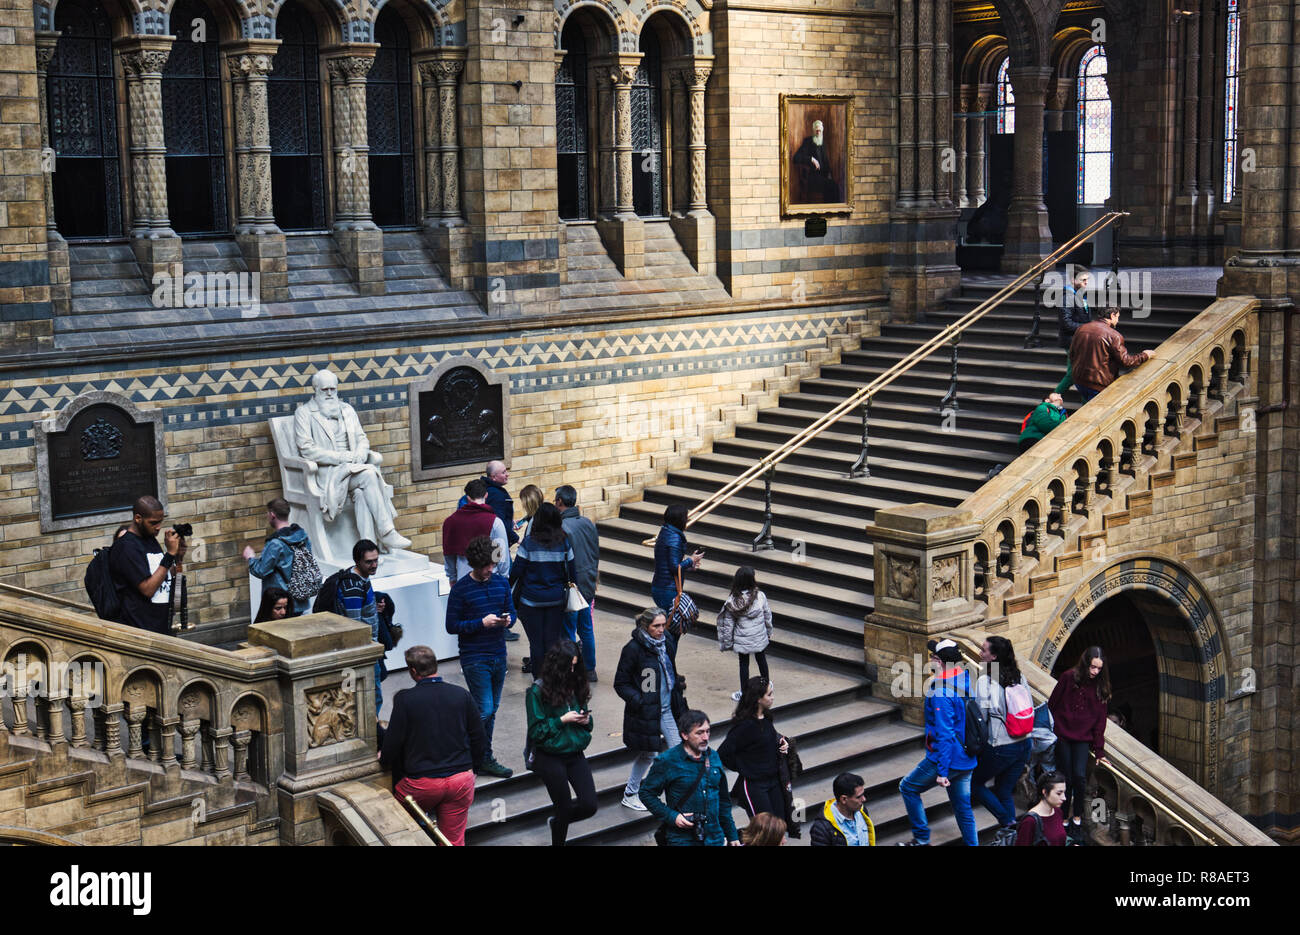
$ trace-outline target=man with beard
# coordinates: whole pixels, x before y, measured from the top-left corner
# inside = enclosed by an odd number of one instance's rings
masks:
[[[294,415],[295,438],[300,456],[318,464],[317,482],[322,492],[321,508],[328,522],[335,520],[350,498],[353,503],[359,538],[376,541],[384,552],[407,548],[412,543],[397,532],[394,524],[395,512],[385,490],[378,466],[379,456],[372,452],[354,408],[338,399],[338,378],[328,370],[320,370],[313,375],[314,398],[299,406]]]
[[[843,200],[839,183],[834,180],[831,170],[830,157],[824,144],[824,123],[820,120],[815,120],[812,125],[813,135],[805,137],[793,158],[794,164],[800,168],[804,198],[810,203],[837,203]]]

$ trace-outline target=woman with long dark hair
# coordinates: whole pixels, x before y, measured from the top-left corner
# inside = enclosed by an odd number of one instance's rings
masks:
[[[788,741],[778,733],[769,712],[775,700],[771,682],[761,676],[747,680],[734,713],[734,722],[718,751],[719,757],[726,768],[740,775],[731,793],[732,801],[740,804],[750,816],[765,812],[775,815],[786,815],[785,802],[779,774],[779,754],[788,751]]]
[[[517,587],[515,599],[516,609],[529,640],[530,647],[531,671],[535,673],[539,670],[543,655],[564,636],[567,601],[570,584],[576,580],[574,554],[563,529],[560,511],[553,503],[543,503],[533,517],[529,531],[520,542],[510,569],[511,587]]]
[[[987,808],[1003,827],[1014,825],[1016,817],[1013,791],[1028,761],[1031,751],[1032,716],[1028,725],[1015,725],[1016,735],[1009,733],[1007,718],[1007,689],[1017,688],[1017,697],[1028,697],[1028,688],[1019,669],[1012,644],[1003,636],[991,636],[982,643],[980,658],[985,665],[985,672],[976,680],[975,693],[988,717],[989,732],[988,743],[978,754],[976,767],[971,778],[972,798]],[[994,781],[992,790],[985,785],[990,780]]]
[[[590,689],[574,643],[562,638],[547,651],[541,665],[541,676],[526,693],[527,733],[531,748],[530,767],[540,776],[555,807],[555,814],[549,821],[553,846],[564,846],[571,823],[591,817],[597,811],[597,796],[591,771],[583,752],[592,740],[593,720],[588,708]],[[571,786],[575,794],[572,799],[568,793]]]
[[[1084,842],[1082,818],[1084,812],[1089,749],[1100,764],[1108,766],[1110,762],[1105,758],[1104,739],[1111,689],[1102,648],[1092,645],[1083,652],[1076,666],[1060,675],[1047,705],[1054,718],[1056,735],[1055,760],[1057,766],[1066,776],[1067,784],[1064,814],[1072,819],[1068,825],[1068,835],[1077,845]]]
[[[257,614],[253,623],[260,623],[274,621],[299,616],[294,611],[292,598],[283,588],[269,587],[263,589]]]
[[[1066,797],[1066,777],[1057,771],[1043,774],[1036,784],[1037,801],[1020,821],[1017,830],[1016,846],[1064,846],[1067,842],[1061,807]]]
[[[730,595],[718,614],[716,631],[720,650],[724,652],[732,650],[738,654],[741,690],[732,695],[733,701],[740,701],[744,688],[750,678],[749,657],[752,653],[757,662],[760,676],[764,679],[770,678],[765,652],[773,631],[772,614],[765,594],[758,588],[754,568],[741,565],[734,574]]]
[[[670,612],[677,594],[677,577],[679,570],[684,578],[686,572],[700,567],[704,552],[697,549],[690,555],[686,555],[687,543],[685,530],[689,514],[685,505],[677,503],[667,507],[664,513],[663,524],[658,533],[655,544],[654,572],[650,588],[654,604]]]

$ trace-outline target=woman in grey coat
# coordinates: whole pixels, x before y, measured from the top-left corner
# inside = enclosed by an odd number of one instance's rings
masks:
[[[766,596],[757,587],[754,568],[742,565],[735,573],[729,597],[717,616],[717,636],[721,652],[735,651],[739,656],[739,672],[742,691],[749,679],[750,667],[749,654],[755,655],[761,677],[768,680],[768,665],[765,654],[773,629],[772,615]],[[733,700],[740,701],[741,690],[733,693]]]

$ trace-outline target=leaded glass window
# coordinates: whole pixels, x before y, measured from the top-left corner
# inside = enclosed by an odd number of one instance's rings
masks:
[[[587,81],[588,65],[585,41],[579,28],[567,26],[561,40],[566,53],[556,74],[557,162],[559,215],[564,220],[590,219],[588,164],[589,160],[588,89]]]
[[[641,36],[641,49],[643,56],[638,66],[631,91],[631,120],[633,156],[633,197],[635,213],[639,216],[662,216],[664,212],[664,193],[663,174],[664,162],[663,143],[664,131],[661,101],[661,59],[659,43],[652,30],[647,30]]]
[[[120,161],[114,75],[111,47],[112,29],[104,9],[97,0],[62,0],[57,7],[55,28],[62,32],[49,68],[47,91],[51,147],[56,155],[53,177],[55,214],[59,231],[67,238],[119,237],[122,233]]]
[[[173,229],[181,234],[225,232],[228,228],[226,173],[223,138],[219,41],[216,18],[201,0],[178,0],[171,12],[171,23],[177,37],[170,52],[161,83],[169,215]]]
[[[273,210],[275,220],[282,230],[322,230],[325,226],[325,175],[322,138],[318,43],[315,26],[309,15],[293,0],[287,1],[276,18],[276,36],[282,42],[274,57],[268,84],[268,100],[271,146]]]
[[[381,11],[376,21],[374,36],[380,47],[367,77],[366,93],[370,180],[370,206],[375,223],[381,227],[414,226],[417,216],[410,46],[408,30],[399,13],[389,3]]]
[[[996,83],[997,89],[997,132],[1001,134],[1014,134],[1014,119],[1015,113],[1013,88],[1009,76],[1009,56],[1002,61],[998,71]]]
[[[1079,68],[1077,99],[1078,115],[1078,164],[1077,199],[1079,204],[1100,205],[1110,197],[1112,156],[1111,141],[1111,103],[1108,92],[1106,55],[1102,46],[1096,44],[1083,55]]]
[[[1235,193],[1238,156],[1237,142],[1239,79],[1240,28],[1238,0],[1228,0],[1227,15],[1225,80],[1224,153],[1224,202],[1231,202]]]

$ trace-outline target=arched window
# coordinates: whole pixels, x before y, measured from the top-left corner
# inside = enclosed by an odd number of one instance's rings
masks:
[[[646,29],[641,33],[640,48],[643,56],[637,68],[631,91],[632,140],[633,154],[633,197],[635,214],[642,217],[657,217],[665,214],[663,177],[664,149],[664,129],[661,99],[662,60],[659,38],[653,29]]]
[[[174,26],[179,32],[163,72],[161,88],[165,142],[169,218],[173,229],[180,234],[224,232],[228,228],[223,134],[220,55],[216,19],[201,0],[177,0],[171,14]],[[195,23],[204,23],[204,41],[196,41]]]
[[[997,132],[1007,134],[1014,133],[1014,117],[1015,113],[1013,88],[1009,78],[1009,56],[1002,61],[997,74]]]
[[[275,54],[268,84],[273,205],[275,220],[282,230],[320,230],[326,226],[325,197],[325,170],[322,139],[319,57],[316,27],[310,15],[298,3],[288,2],[281,8],[276,20],[276,37],[282,41]]]
[[[575,19],[570,19],[562,33],[562,46],[566,52],[556,76],[557,162],[559,216],[566,220],[591,219],[588,176],[589,147],[588,138],[588,58],[585,38]]]
[[[379,44],[373,65],[367,75],[367,132],[371,211],[378,227],[410,226],[417,222],[410,44],[407,26],[391,4],[386,4],[377,17],[374,29],[375,42]]]
[[[1238,114],[1240,25],[1237,0],[1229,0],[1227,4],[1225,113],[1224,134],[1225,143],[1224,158],[1224,202],[1231,202],[1235,193],[1235,181],[1237,169],[1237,136]]]
[[[1105,51],[1100,45],[1094,45],[1082,57],[1079,68],[1078,87],[1078,166],[1077,199],[1079,204],[1101,204],[1109,198],[1111,186],[1111,108],[1106,77],[1107,63]]]

